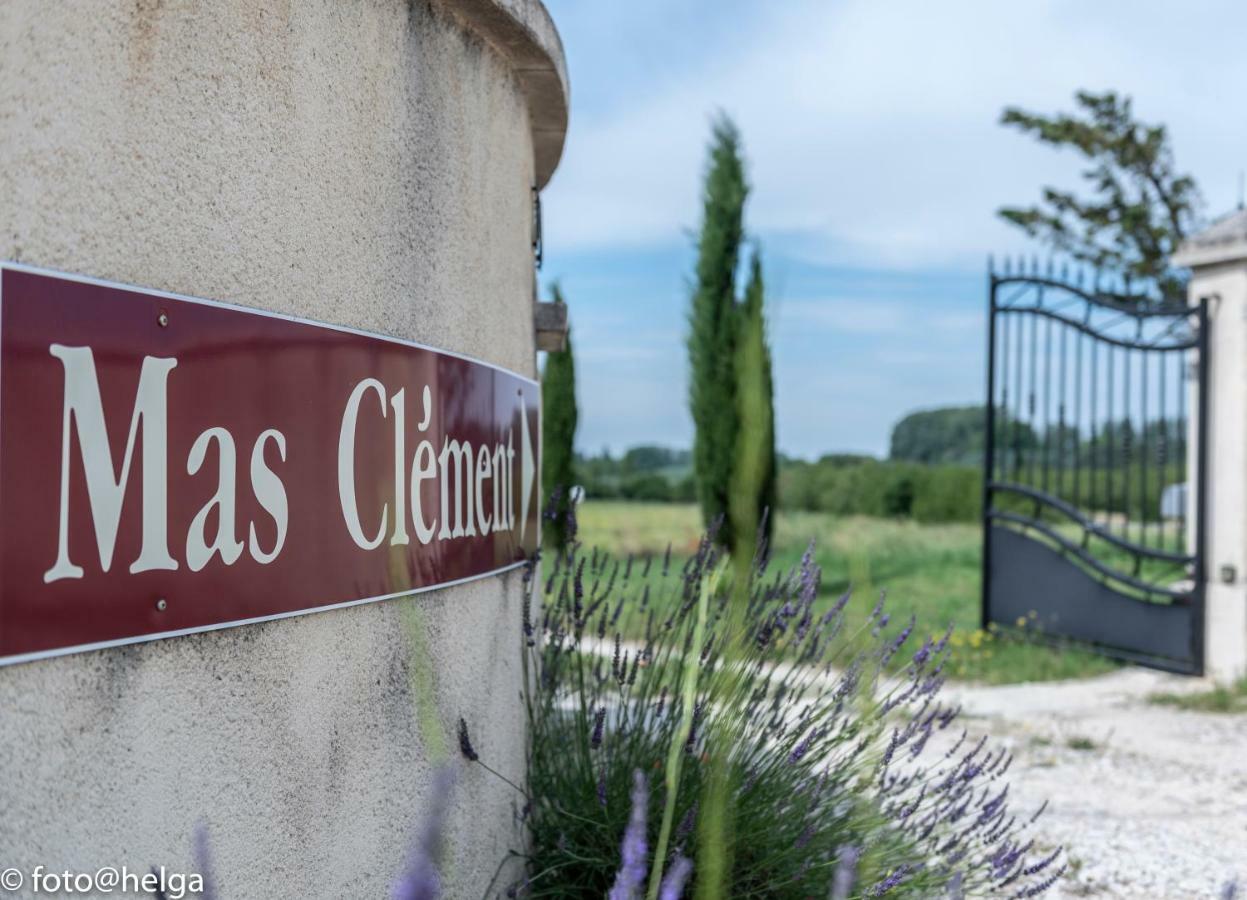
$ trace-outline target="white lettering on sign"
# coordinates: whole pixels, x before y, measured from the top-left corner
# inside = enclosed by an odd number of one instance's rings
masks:
[[[384,538],[388,519],[388,503],[382,507],[380,525],[374,539],[365,537],[359,515],[355,492],[355,435],[362,398],[367,391],[372,390],[378,395],[382,417],[386,417],[386,395],[384,386],[375,379],[369,378],[359,382],[349,396],[340,429],[338,460],[338,485],[340,502],[350,536],[361,549],[368,550],[377,548]]]
[[[515,458],[514,429],[508,429],[506,442],[477,446],[446,435],[439,450],[427,439],[418,442],[407,465],[405,387],[390,396],[382,382],[370,377],[357,383],[349,397],[339,431],[338,472],[339,498],[346,527],[356,545],[365,550],[377,549],[389,528],[390,500],[383,503],[376,536],[366,536],[357,504],[355,480],[355,445],[363,396],[370,391],[377,395],[381,418],[387,418],[387,407],[394,411],[394,520],[390,545],[409,544],[407,517],[421,544],[513,530],[517,524],[512,498],[512,474]],[[525,528],[535,473],[534,455],[526,417],[521,406],[521,476],[522,492],[521,539]],[[422,484],[435,479],[439,487],[439,504],[431,520],[424,507]],[[422,415],[417,429],[422,433],[429,428],[433,413],[430,389],[426,384],[422,392]]]
[[[375,550],[389,533],[391,546],[409,544],[408,523],[421,544],[514,530],[517,523],[512,497],[512,475],[515,463],[514,428],[507,429],[506,440],[474,447],[469,441],[444,436],[440,449],[426,438],[419,441],[407,462],[405,387],[390,395],[381,381],[368,377],[354,386],[343,412],[338,442],[337,473],[339,499],[347,534],[361,550]],[[82,578],[85,570],[71,560],[70,516],[84,514],[70,508],[70,483],[76,434],[101,572],[110,571],[135,451],[141,450],[141,550],[128,571],[177,570],[180,563],[170,554],[168,536],[168,379],[178,360],[172,358],[144,357],[119,472],[109,445],[105,413],[92,349],[53,344],[48,351],[62,363],[65,381],[62,424],[59,523],[56,562],[44,574],[44,582]],[[288,533],[290,509],[286,486],[265,452],[272,445],[277,463],[287,461],[287,438],[279,429],[264,429],[250,450],[248,474],[255,501],[274,523],[276,535],[270,548],[263,548],[253,520],[240,536],[236,502],[238,458],[235,439],[228,429],[216,425],[201,432],[191,446],[184,468],[187,476],[200,476],[213,470],[208,461],[215,456],[215,492],[194,515],[185,538],[184,559],[189,571],[199,572],[217,556],[226,567],[238,563],[246,550],[255,563],[270,564],[281,554]],[[372,537],[364,529],[356,499],[356,435],[365,396],[374,393],[382,419],[393,409],[394,453],[394,496],[384,502]],[[536,467],[527,421],[520,406],[521,530],[526,523]],[[433,417],[432,393],[426,384],[421,392],[422,406],[418,432],[427,432]],[[422,487],[427,481],[438,485],[439,501],[434,510],[426,509]]]
[[[52,344],[49,352],[62,362],[65,380],[62,426],[59,525],[56,563],[43,574],[45,583],[84,577],[84,569],[72,562],[69,548],[70,486],[73,434],[77,435],[101,571],[110,571],[128,481],[140,428],[142,436],[142,540],[140,554],[128,569],[132,573],[156,570],[178,570],[178,563],[168,551],[167,385],[169,374],[177,365],[177,359],[144,357],[119,476],[109,447],[105,415],[92,349]],[[211,444],[217,444],[217,488],[211,500],[194,516],[186,537],[185,558],[190,571],[199,571],[218,553],[226,565],[234,565],[245,546],[236,538],[236,454],[234,438],[225,428],[211,427],[200,434],[192,446],[186,464],[187,475],[196,475],[204,464]],[[260,434],[251,453],[250,478],[257,501],[273,519],[278,533],[272,551],[260,549],[253,521],[250,525],[250,553],[259,563],[270,563],[282,549],[288,527],[288,506],[284,484],[264,460],[264,444],[273,440],[283,461],[286,454],[285,436],[272,428]],[[209,540],[205,532],[212,510],[217,512],[216,534]]]
[[[109,447],[101,395],[92,352],[89,348],[52,345],[49,352],[63,364],[65,382],[63,411],[58,549],[56,562],[44,575],[45,584],[64,578],[83,578],[83,569],[71,562],[68,533],[70,510],[70,469],[72,429],[76,427],[101,569],[106,573],[110,568],[137,436],[141,423],[143,435],[142,516],[142,548],[139,556],[130,567],[130,573],[159,569],[176,570],[179,564],[169,555],[167,536],[167,384],[169,372],[178,364],[175,359],[144,357],[119,478],[114,476],[115,468]]]
[[[253,447],[250,465],[250,474],[253,490],[257,500],[274,521],[278,532],[272,550],[264,551],[260,548],[254,521],[249,526],[249,552],[258,563],[267,564],[275,560],[284,545],[288,528],[288,502],[285,487],[281,480],[265,461],[264,452],[265,443],[271,440],[275,444],[280,460],[284,463],[287,453],[285,436],[275,429],[267,429],[259,435]]]

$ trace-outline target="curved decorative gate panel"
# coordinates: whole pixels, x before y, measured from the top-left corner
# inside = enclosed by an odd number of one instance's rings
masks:
[[[1083,642],[1109,655],[1179,672],[1202,673],[1204,469],[1201,460],[1207,363],[1207,309],[1121,286],[1109,291],[1033,265],[1029,271],[991,270],[984,482],[983,621]]]

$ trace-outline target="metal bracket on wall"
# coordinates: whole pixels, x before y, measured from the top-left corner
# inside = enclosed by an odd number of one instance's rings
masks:
[[[542,215],[540,190],[534,185],[532,186],[533,208],[532,247],[535,269],[540,270],[542,266],[543,256]]]
[[[534,318],[537,350],[556,352],[565,349],[568,326],[567,306],[563,303],[537,302],[534,306]]]

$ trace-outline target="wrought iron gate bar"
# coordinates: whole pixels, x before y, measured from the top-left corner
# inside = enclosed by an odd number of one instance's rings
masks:
[[[1047,632],[1089,642],[1105,652],[1177,671],[1202,670],[1203,538],[1202,512],[1188,536],[1187,495],[1194,511],[1202,510],[1207,477],[1201,465],[1188,466],[1187,359],[1196,360],[1201,412],[1205,403],[1207,340],[1206,304],[1192,307],[1125,278],[1107,282],[1099,272],[1091,280],[1050,263],[1042,274],[1036,260],[1006,263],[1002,274],[988,264],[989,314],[983,508],[983,622],[1009,624],[1019,611],[1030,609]]]
[[[1169,344],[1159,344],[1157,339],[1171,333],[1175,326],[1171,325],[1162,333],[1142,342],[1131,339],[1117,338],[1105,335],[1095,328],[1046,308],[1038,307],[1001,306],[996,309],[999,314],[1020,316],[1025,315],[1039,316],[1056,320],[1106,343],[1122,348],[1153,350],[1159,352],[1177,352],[1196,349],[1199,342],[1196,336],[1182,339]],[[1126,321],[1124,318],[1116,321]]]
[[[1063,550],[1074,556],[1108,579],[1127,585],[1145,594],[1163,596],[1183,601],[1183,606],[1190,597],[1189,591],[1163,587],[1116,570],[1097,559],[1082,547],[1040,521],[1007,511],[993,511],[988,515],[989,520],[1009,522],[1029,530],[1037,531],[1061,546]]]
[[[1063,514],[1087,533],[1133,555],[1179,565],[1189,565],[1195,562],[1194,554],[1178,553],[1133,542],[1126,538],[1112,533],[1070,504],[1056,497],[1020,484],[994,481],[988,484],[991,491],[1014,493],[1041,504]]]

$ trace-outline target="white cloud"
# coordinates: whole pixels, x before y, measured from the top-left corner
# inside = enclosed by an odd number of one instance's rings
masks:
[[[799,0],[765,7],[767,19],[751,23],[751,42],[728,53],[710,54],[699,70],[650,90],[640,47],[636,69],[619,75],[638,78],[633,102],[604,115],[575,109],[563,164],[546,194],[547,245],[551,253],[607,245],[677,242],[698,217],[698,186],[710,113],[722,106],[735,117],[744,134],[754,189],[748,220],[756,233],[791,235],[786,245],[813,261],[887,266],[980,265],[985,251],[1020,248],[1020,240],[992,217],[1000,203],[1029,201],[1043,181],[1073,181],[1078,164],[995,124],[1001,108],[1010,102],[1046,110],[1067,108],[1075,88],[1116,88],[1135,95],[1139,115],[1171,124],[1180,164],[1196,173],[1209,194],[1211,212],[1231,206],[1247,146],[1247,117],[1237,115],[1247,62],[1237,45],[1247,21],[1247,5],[1225,2],[1174,6],[1114,0],[1095,4],[1076,2],[1014,3],[847,0]]]

